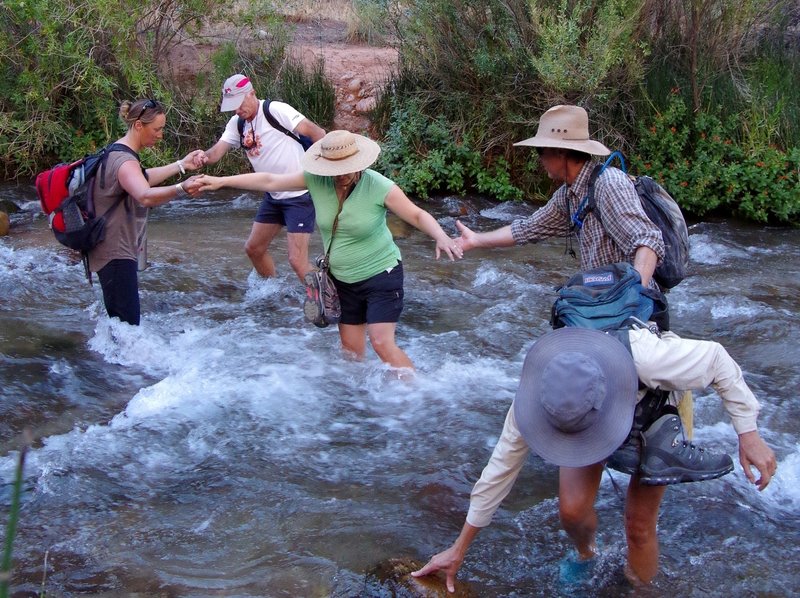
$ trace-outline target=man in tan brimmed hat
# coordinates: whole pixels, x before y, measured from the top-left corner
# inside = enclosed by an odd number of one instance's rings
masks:
[[[314,141],[321,139],[326,132],[287,103],[258,99],[250,79],[242,74],[235,74],[225,81],[222,88],[221,112],[234,112],[218,142],[206,152],[209,164],[217,163],[232,148],[243,148],[255,172],[289,173],[299,170],[304,148],[298,140],[302,134]],[[314,207],[306,189],[265,193],[255,217],[250,234],[245,244],[245,250],[257,273],[264,277],[274,276],[276,272],[275,264],[269,252],[270,243],[285,225],[287,232],[288,261],[301,281],[311,268],[308,257],[309,240],[315,225]]]
[[[491,458],[471,492],[469,510],[459,536],[449,548],[436,554],[413,577],[445,571],[448,590],[453,591],[455,578],[470,545],[482,528],[488,526],[504,498],[509,494],[530,452],[559,467],[559,518],[575,549],[560,563],[559,582],[580,591],[591,583],[592,571],[598,556],[596,537],[598,521],[594,505],[600,485],[604,463],[629,432],[636,403],[648,389],[680,390],[685,388],[700,389],[711,385],[718,393],[738,435],[740,462],[748,481],[764,491],[777,470],[776,456],[761,438],[757,429],[758,401],[743,379],[742,370],[719,343],[681,338],[669,332],[660,336],[646,329],[632,330],[627,333],[628,349],[619,338],[591,329],[564,327],[541,336],[531,348],[524,361],[519,387]],[[658,513],[665,486],[649,487],[630,481],[625,501],[625,528],[627,544],[626,576],[634,585],[651,582],[658,571],[659,550],[657,532]],[[671,442],[695,461],[709,460],[709,453],[682,438],[675,414],[650,436]],[[731,466],[702,479],[717,478],[733,469],[729,455],[722,455]]]
[[[270,192],[307,188],[311,194],[324,247],[329,257],[329,271],[341,302],[341,316],[338,325],[343,350],[360,359],[364,357],[368,339],[382,361],[395,368],[414,368],[410,357],[396,344],[395,331],[403,308],[404,276],[400,249],[394,241],[386,221],[387,210],[435,240],[435,258],[443,253],[452,260],[462,256],[461,250],[443,230],[434,217],[414,204],[396,184],[370,167],[378,157],[381,147],[368,137],[337,129],[328,133],[308,149],[302,159],[302,169],[290,174],[252,173],[226,177],[199,177],[203,190],[231,187]],[[320,291],[315,275],[311,274],[305,279],[308,295],[304,307],[307,319],[313,322],[318,314]]]
[[[660,231],[646,216],[632,182],[623,172],[615,168],[608,168],[595,184],[595,194],[598,206],[602,207],[603,218],[588,216],[577,231],[572,217],[587,194],[591,173],[598,163],[591,156],[607,156],[611,152],[605,145],[590,138],[588,115],[580,106],[560,105],[549,109],[541,117],[536,135],[514,145],[536,148],[541,164],[550,178],[563,184],[554,194],[547,204],[527,218],[516,220],[510,225],[489,232],[477,233],[460,223],[456,223],[461,235],[457,241],[464,251],[479,247],[503,247],[535,242],[555,236],[568,237],[570,251],[572,234],[578,233],[580,269],[584,271],[618,262],[631,262],[641,276],[643,285],[656,287],[652,276],[658,262],[664,256],[664,247]]]

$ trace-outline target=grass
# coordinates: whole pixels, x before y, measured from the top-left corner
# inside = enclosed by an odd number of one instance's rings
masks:
[[[13,546],[19,515],[23,473],[26,454],[31,441],[30,437],[30,433],[27,429],[24,434],[23,446],[20,450],[18,464],[12,488],[11,506],[9,514],[9,518],[6,529],[6,539],[4,549],[2,562],[0,565],[0,598],[7,598],[8,595],[12,569],[12,562]]]

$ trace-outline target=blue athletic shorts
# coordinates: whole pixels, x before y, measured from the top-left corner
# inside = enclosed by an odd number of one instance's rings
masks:
[[[345,283],[334,279],[341,303],[341,324],[357,325],[379,323],[394,323],[398,322],[403,306],[403,264],[399,262],[390,272],[384,271],[363,281],[355,283]]]
[[[279,224],[286,227],[288,233],[313,233],[315,224],[315,210],[309,192],[293,198],[276,200],[269,193],[265,193],[255,218],[255,222],[267,224]]]

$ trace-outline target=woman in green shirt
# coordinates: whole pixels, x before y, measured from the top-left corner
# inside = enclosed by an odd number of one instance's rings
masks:
[[[382,175],[368,168],[377,159],[380,149],[378,144],[363,136],[338,129],[329,133],[306,152],[302,161],[303,171],[291,174],[250,173],[225,177],[201,176],[202,191],[229,187],[266,192],[308,189],[313,201],[324,247],[330,247],[330,271],[340,298],[342,309],[339,331],[343,348],[360,359],[364,356],[367,336],[380,359],[395,368],[414,368],[413,363],[395,341],[395,330],[403,305],[403,274],[400,250],[394,242],[386,221],[387,208],[406,222],[427,234],[436,242],[435,255],[438,260],[443,251],[452,260],[463,255],[461,250],[431,215],[414,204],[397,185]],[[338,213],[335,235],[331,233]]]

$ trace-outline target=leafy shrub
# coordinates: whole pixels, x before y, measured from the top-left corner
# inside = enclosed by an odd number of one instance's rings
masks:
[[[142,155],[146,163],[163,163],[198,147],[206,147],[217,139],[229,115],[219,113],[220,82],[240,69],[266,88],[287,96],[311,118],[323,123],[332,121],[333,89],[323,76],[320,64],[308,76],[284,58],[287,36],[283,22],[277,22],[267,6],[261,3],[240,4],[235,0],[143,0],[120,9],[120,4],[107,0],[9,0],[0,4],[0,167],[6,177],[27,177],[58,160],[66,161],[96,150],[124,133],[124,125],[116,115],[122,100],[149,97],[160,99],[169,109],[165,141]],[[212,55],[213,69],[201,69],[196,77],[181,77],[173,67],[172,52],[187,40],[200,40],[201,27],[210,13],[225,15],[248,32]]]
[[[650,125],[641,129],[636,155],[632,157],[631,163],[640,173],[650,175],[664,185],[686,212],[699,216],[715,212],[729,213],[759,222],[800,225],[800,148],[784,151],[769,145],[745,148],[736,138],[740,131],[739,123],[733,117],[725,121],[706,112],[693,116],[676,89],[666,110],[656,114]]]
[[[391,119],[392,123],[386,135],[376,168],[391,178],[407,192],[425,198],[437,191],[463,193],[471,189],[491,195],[501,200],[520,199],[522,195],[521,191],[512,185],[508,163],[502,156],[485,165],[481,154],[470,146],[467,135],[460,141],[455,141],[446,122],[442,117],[432,118],[426,116],[412,103],[396,110]]]
[[[640,0],[609,0],[599,3],[586,0],[551,2],[536,0],[422,0],[408,7],[399,28],[401,63],[375,113],[379,131],[407,150],[400,176],[408,176],[413,192],[450,191],[491,188],[497,197],[516,198],[549,186],[549,182],[530,168],[529,151],[513,149],[513,143],[534,134],[541,113],[555,104],[576,103],[589,108],[594,130],[620,147],[626,142],[625,123],[632,121],[629,103],[621,101],[632,94],[641,77],[642,51],[633,39]],[[413,119],[419,112],[421,131],[412,131],[396,119]],[[446,139],[440,139],[430,128],[446,130]]]

